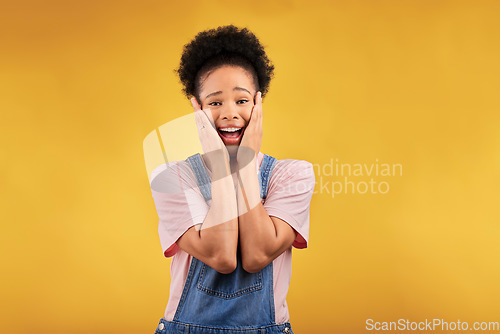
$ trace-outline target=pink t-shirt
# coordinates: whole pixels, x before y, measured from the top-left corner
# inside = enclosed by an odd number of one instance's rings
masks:
[[[158,166],[151,174],[151,185],[153,197],[159,217],[158,230],[164,257],[173,257],[170,270],[171,276],[170,294],[164,316],[166,320],[173,320],[183,289],[190,266],[192,257],[189,253],[184,252],[175,242],[192,226],[202,223],[210,207],[211,201],[206,202],[201,192],[198,188],[196,178],[188,163],[184,161],[176,161]],[[315,184],[315,178],[312,164],[302,160],[285,159],[277,161],[270,178],[267,197],[263,205],[269,215],[280,218],[289,224],[298,234],[292,246],[297,248],[307,248],[309,236],[309,207]],[[281,323],[289,321],[289,316],[286,298],[291,278],[292,268],[292,247],[273,260],[273,283],[276,323]],[[262,162],[264,155],[259,151],[258,158],[258,167]]]

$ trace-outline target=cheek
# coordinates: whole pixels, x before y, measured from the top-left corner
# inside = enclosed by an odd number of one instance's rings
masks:
[[[218,110],[214,109],[211,109],[211,112],[212,118],[214,121],[219,117],[219,113]]]
[[[253,105],[248,105],[242,113],[241,115],[244,120],[248,122],[250,119],[252,113]]]

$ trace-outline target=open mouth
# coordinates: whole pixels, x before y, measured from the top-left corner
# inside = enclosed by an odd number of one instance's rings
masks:
[[[241,138],[244,131],[244,127],[226,127],[222,128],[218,128],[218,130],[219,134],[223,140],[226,144],[238,144]]]

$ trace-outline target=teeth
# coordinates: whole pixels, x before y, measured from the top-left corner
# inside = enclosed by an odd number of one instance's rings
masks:
[[[242,128],[221,128],[218,130],[222,131],[229,132],[235,132],[240,130]]]

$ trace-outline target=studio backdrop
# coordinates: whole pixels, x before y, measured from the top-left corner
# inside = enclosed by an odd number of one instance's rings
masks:
[[[39,333],[56,334],[153,333],[168,302],[171,258],[164,258],[158,236],[158,217],[151,194],[143,149],[144,139],[162,125],[194,112],[174,71],[179,64],[182,47],[200,31],[228,24],[249,28],[259,37],[275,67],[275,75],[263,104],[263,138],[261,151],[277,158],[306,160],[313,164],[317,184],[311,201],[309,246],[304,249],[293,249],[293,272],[287,299],[293,331],[298,334],[334,333],[338,334],[389,333],[391,328],[400,333],[485,332],[500,321],[500,216],[498,208],[500,181],[500,46],[498,37],[500,6],[498,1],[228,1],[25,1],[2,1],[0,12],[0,126],[1,250],[0,333]],[[436,326],[422,328],[427,321]]]

